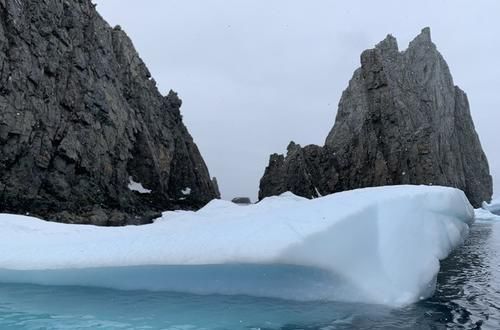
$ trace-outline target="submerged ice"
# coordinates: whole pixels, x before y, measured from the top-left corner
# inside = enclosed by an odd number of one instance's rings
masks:
[[[257,204],[242,208],[230,202],[215,200],[197,212],[184,211],[166,212],[151,225],[108,228],[54,223],[17,215],[0,215],[0,281],[43,284],[97,286],[121,289],[140,289],[178,291],[203,294],[241,294],[302,300],[337,300],[399,305],[411,303],[432,294],[440,260],[444,258],[463,240],[474,217],[474,211],[462,191],[453,188],[418,186],[393,186],[354,190],[308,200],[289,193],[266,199]]]

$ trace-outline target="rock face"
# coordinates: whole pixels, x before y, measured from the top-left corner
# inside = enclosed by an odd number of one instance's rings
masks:
[[[251,199],[247,197],[236,197],[232,199],[232,202],[236,204],[244,204],[246,205],[251,204]]]
[[[482,201],[490,201],[492,194],[492,181],[487,160],[474,127],[466,94],[454,84],[447,64],[432,42],[429,29],[425,28],[410,44],[406,51],[400,52],[395,38],[390,35],[373,49],[364,51],[361,56],[361,68],[356,70],[341,98],[335,123],[323,147],[311,145],[303,148],[293,142],[289,145],[287,156],[273,154],[260,184],[259,199],[290,190],[299,195],[310,198],[335,192],[365,187],[400,184],[419,184],[452,186],[463,190],[474,206],[479,207]]]
[[[215,197],[218,199],[222,198],[221,197],[221,194],[219,188],[218,182],[216,177],[213,177],[212,180],[212,185],[214,189],[215,193]]]
[[[57,0],[0,0],[0,212],[28,213],[57,221],[114,225],[149,222],[160,210],[182,208],[198,208],[217,196],[206,166],[196,146],[183,123],[180,111],[181,101],[172,90],[166,97],[159,94],[151,75],[127,36],[119,27],[112,28],[99,16],[90,0],[61,1]],[[140,185],[144,190],[129,188]]]

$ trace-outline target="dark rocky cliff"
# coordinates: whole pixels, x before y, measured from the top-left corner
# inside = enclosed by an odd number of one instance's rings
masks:
[[[395,38],[389,36],[375,47],[361,54],[361,68],[356,70],[341,98],[335,123],[323,147],[313,145],[303,148],[291,142],[286,156],[273,154],[260,184],[259,199],[289,191],[305,197],[312,198],[335,192],[364,187],[400,184],[420,184],[452,186],[463,190],[474,206],[479,207],[482,201],[490,201],[492,194],[492,182],[486,157],[483,151],[471,117],[466,94],[454,84],[447,64],[431,40],[430,31],[427,27],[410,44],[406,51],[400,52]]]
[[[149,71],[135,50],[130,39],[119,27],[110,28],[97,12],[90,0],[0,0],[0,212],[28,213],[52,220],[103,225],[118,225],[147,222],[161,210],[180,208],[198,208],[218,195],[201,155],[183,123],[180,111],[181,101],[173,91],[163,97],[157,89]],[[128,188],[133,182],[145,189]]]

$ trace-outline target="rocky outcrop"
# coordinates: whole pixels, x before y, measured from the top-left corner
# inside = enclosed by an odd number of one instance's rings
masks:
[[[55,0],[0,0],[0,212],[28,213],[52,220],[103,225],[118,225],[149,222],[161,210],[183,208],[198,208],[217,196],[206,166],[193,140],[183,123],[180,111],[181,101],[173,91],[164,96],[159,93],[149,71],[135,50],[131,41],[120,27],[111,28],[98,14],[90,0],[59,1]]]
[[[247,197],[236,197],[232,199],[232,202],[236,204],[240,204],[245,205],[251,204],[251,199]]]
[[[218,178],[214,177],[212,179],[212,183],[216,198],[219,199],[221,198],[221,195],[217,179]]]
[[[452,186],[463,190],[474,206],[479,207],[482,201],[490,201],[492,194],[492,183],[487,160],[475,131],[466,94],[454,84],[447,64],[432,42],[429,29],[425,28],[410,44],[406,51],[400,52],[395,38],[390,35],[373,49],[367,50],[361,54],[361,68],[356,70],[341,98],[335,123],[323,147],[311,145],[303,148],[293,143],[289,145],[287,156],[273,154],[260,184],[259,198],[279,194],[288,190],[305,197],[312,198],[335,192],[365,187],[400,184],[419,184]]]

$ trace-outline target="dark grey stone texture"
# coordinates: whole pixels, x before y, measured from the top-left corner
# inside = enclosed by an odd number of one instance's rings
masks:
[[[213,188],[215,192],[215,197],[218,199],[222,198],[221,197],[221,195],[217,179],[218,178],[214,177],[213,176],[212,181]]]
[[[247,197],[236,197],[232,199],[232,202],[236,204],[251,204],[251,199]]]
[[[341,191],[364,187],[401,184],[415,184],[438,185],[456,187],[464,191],[473,205],[479,207],[482,201],[490,201],[492,194],[492,181],[486,156],[483,151],[471,117],[466,94],[454,84],[447,64],[431,40],[429,28],[425,28],[410,44],[406,51],[400,52],[395,38],[389,35],[373,49],[365,50],[361,56],[361,68],[356,70],[341,98],[335,123],[323,147],[311,145],[303,148],[293,143],[289,145],[287,156],[273,154],[260,184],[259,199],[287,191],[310,198]]]
[[[131,41],[120,27],[111,28],[99,15],[90,0],[0,0],[0,212],[27,213],[51,220],[102,225],[120,225],[150,222],[161,211],[169,209],[196,209],[218,196],[201,155],[183,123],[179,109],[182,102],[172,90],[166,97],[160,94],[150,73],[135,50]],[[152,192],[142,193],[128,189],[131,179]]]

